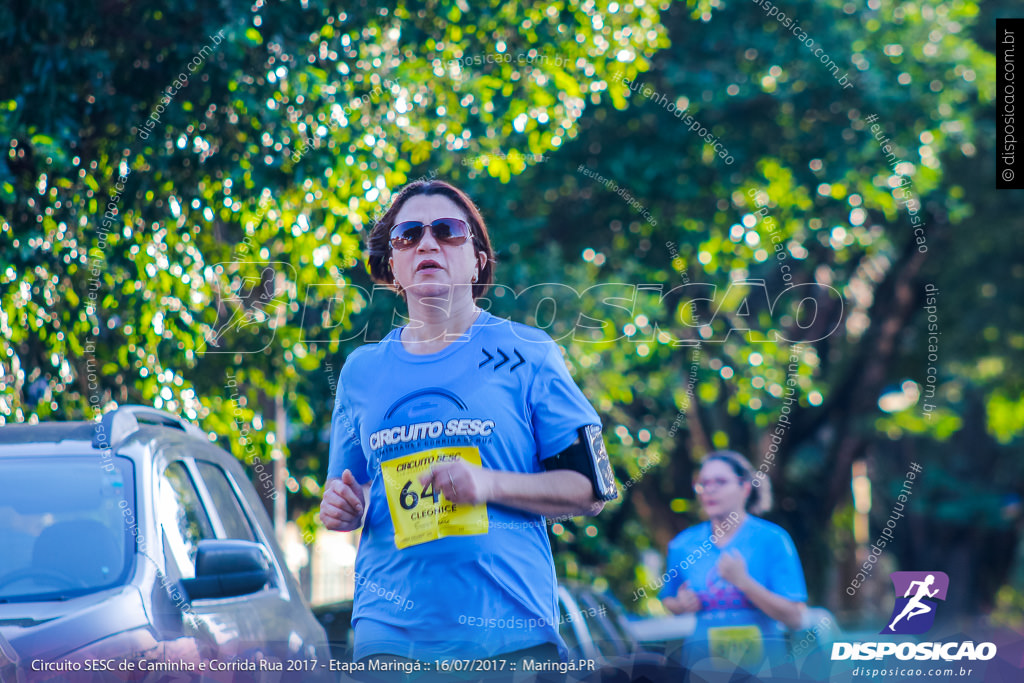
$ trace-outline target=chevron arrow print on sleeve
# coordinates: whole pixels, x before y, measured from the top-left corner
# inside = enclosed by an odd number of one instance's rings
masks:
[[[511,373],[525,363],[524,357],[519,353],[517,349],[513,349],[513,353],[511,356],[499,347],[496,354],[501,359],[493,365],[492,369],[496,371],[509,363],[513,358],[517,361],[508,367],[508,371]],[[486,349],[481,348],[483,355],[483,359],[479,362],[478,367],[482,368],[495,359],[495,354],[493,354]]]

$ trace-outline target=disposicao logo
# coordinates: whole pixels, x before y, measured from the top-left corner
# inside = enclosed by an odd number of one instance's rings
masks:
[[[888,625],[879,633],[887,635],[916,635],[926,633],[933,625],[939,600],[945,600],[949,584],[949,578],[945,573],[937,571],[909,572],[892,572],[890,576],[894,586],[896,600]],[[964,659],[972,661],[993,659],[997,651],[995,644],[988,642],[976,644],[972,641],[952,642],[860,642],[856,643],[840,642],[833,643],[831,660],[877,660],[894,655],[901,660],[933,660],[954,661]]]
[[[945,573],[936,571],[930,572],[891,572],[891,579],[894,585],[896,600],[889,625],[879,633],[886,634],[902,634],[906,635],[923,634],[931,628],[934,622],[937,604],[936,600],[945,600],[950,580]]]

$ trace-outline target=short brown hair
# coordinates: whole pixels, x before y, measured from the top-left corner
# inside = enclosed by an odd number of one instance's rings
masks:
[[[375,223],[368,236],[369,255],[368,260],[371,277],[375,282],[395,286],[394,275],[389,264],[390,250],[390,232],[395,223],[395,219],[405,202],[418,195],[443,195],[459,206],[468,218],[475,254],[484,253],[487,258],[472,289],[473,300],[482,297],[493,283],[494,255],[486,225],[476,205],[463,191],[446,182],[439,180],[413,181],[401,188],[391,205],[381,218]]]

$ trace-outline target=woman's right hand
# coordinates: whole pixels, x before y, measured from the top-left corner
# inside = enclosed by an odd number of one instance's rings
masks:
[[[688,588],[688,582],[684,582],[677,592],[676,596],[662,600],[667,609],[675,614],[694,613],[700,611],[702,605],[700,599],[695,592]]]
[[[320,518],[327,529],[337,531],[353,531],[361,526],[365,503],[365,498],[363,488],[355,479],[350,470],[346,469],[340,479],[329,479],[325,488],[320,508]]]

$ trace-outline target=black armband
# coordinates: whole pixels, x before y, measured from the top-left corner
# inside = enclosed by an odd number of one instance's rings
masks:
[[[546,471],[565,469],[579,472],[591,481],[595,496],[598,500],[607,501],[617,498],[618,494],[614,481],[614,477],[599,425],[588,425],[578,429],[578,437],[571,445],[556,455],[541,461]]]

